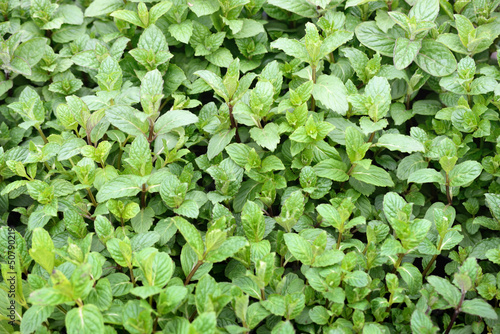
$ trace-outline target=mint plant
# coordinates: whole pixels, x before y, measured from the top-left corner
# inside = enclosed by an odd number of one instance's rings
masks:
[[[500,110],[499,1],[392,0],[169,0],[17,1],[0,1],[0,265],[0,332],[26,334],[211,333],[496,333],[500,331]]]

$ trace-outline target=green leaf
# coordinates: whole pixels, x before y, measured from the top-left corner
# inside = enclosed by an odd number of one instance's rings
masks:
[[[132,250],[129,238],[127,238],[123,241],[117,238],[114,238],[107,241],[106,246],[108,250],[115,262],[121,266],[126,267],[132,267]]]
[[[216,94],[223,98],[226,102],[229,102],[229,94],[225,86],[224,85],[223,80],[214,73],[210,71],[206,70],[203,70],[193,73],[198,76],[202,79],[214,90]]]
[[[207,151],[207,155],[208,159],[212,159],[225,149],[226,146],[230,143],[236,132],[236,129],[230,129],[228,130],[224,130],[221,132],[217,133],[211,137],[208,146]]]
[[[375,76],[368,83],[365,90],[365,94],[369,96],[373,101],[371,106],[369,107],[368,112],[369,117],[375,122],[377,122],[381,119],[386,116],[389,111],[391,102],[391,88],[387,78]]]
[[[495,219],[500,222],[500,195],[496,194],[486,193],[488,194],[485,194],[486,203],[492,214]]]
[[[162,252],[158,252],[154,257],[151,267],[147,267],[145,275],[149,285],[156,286],[161,288],[165,286],[170,280],[175,269],[174,263],[170,256],[166,253]]]
[[[159,287],[155,286],[141,286],[133,288],[130,292],[130,293],[142,299],[146,299],[151,296],[161,293],[164,290]]]
[[[340,229],[342,224],[342,219],[337,209],[332,206],[333,205],[325,204],[321,204],[316,207],[316,209],[326,222],[332,226],[338,229]]]
[[[169,25],[168,29],[171,35],[178,41],[185,44],[189,43],[189,41],[193,33],[193,26],[192,21],[188,20],[185,20],[180,23],[174,24]]]
[[[171,110],[159,117],[155,123],[154,131],[157,136],[163,134],[170,132],[172,129],[192,124],[198,122],[198,117],[192,113],[188,111],[184,110]]]
[[[85,300],[86,303],[96,305],[101,312],[107,310],[112,305],[113,297],[110,283],[108,278],[103,278],[98,280],[95,286],[91,291],[88,296]]]
[[[313,167],[314,171],[317,176],[326,178],[335,181],[339,182],[343,182],[347,181],[349,177],[346,172],[347,172],[347,166],[341,161],[333,159],[328,159],[321,161]]]
[[[355,271],[346,273],[344,277],[344,281],[351,286],[355,287],[360,288],[366,287],[369,283],[370,279],[368,274],[362,271],[358,270]]]
[[[55,306],[64,303],[73,301],[71,297],[61,289],[57,289],[52,287],[50,288],[42,288],[35,291],[30,294],[28,301],[34,305],[47,306]],[[66,278],[66,282],[64,282],[64,288],[71,289],[70,283]],[[64,275],[63,274],[59,272],[60,275]]]
[[[413,333],[420,334],[435,334],[439,329],[433,323],[429,316],[424,313],[418,309],[414,309],[416,310],[412,313],[411,320],[411,328]]]
[[[195,319],[191,325],[192,330],[189,332],[200,333],[215,334],[217,319],[215,312],[207,312],[201,314]]]
[[[54,268],[55,260],[55,249],[54,244],[48,232],[44,228],[38,227],[33,230],[32,243],[32,247],[29,252],[32,258],[43,268],[50,274]]]
[[[118,10],[113,12],[110,16],[112,16],[118,19],[131,23],[136,26],[143,27],[141,28],[146,28],[145,24],[142,22],[139,16],[135,11],[125,10]]]
[[[40,61],[44,54],[44,50],[47,43],[47,39],[42,37],[35,37],[21,44],[15,49],[14,54],[15,56],[20,58],[27,63],[29,67],[33,67]]]
[[[279,158],[273,155],[266,157],[262,162],[260,172],[262,173],[266,173],[270,171],[285,170],[285,167],[282,162]]]
[[[460,291],[447,280],[443,278],[435,276],[428,276],[427,280],[434,288],[438,294],[439,294],[448,302],[450,307],[457,307],[460,301],[461,295]]]
[[[439,0],[417,0],[415,5],[412,8],[409,13],[409,17],[412,18],[414,17],[417,21],[417,22],[422,21],[429,21],[431,22],[435,20],[439,13],[440,4]]]
[[[313,95],[315,99],[319,101],[327,108],[341,115],[346,115],[348,108],[347,95],[347,91],[344,85],[340,79],[335,76],[321,75],[317,79],[313,89]]]
[[[267,123],[263,129],[258,128],[254,128],[250,129],[250,135],[255,142],[260,146],[265,148],[271,151],[275,150],[280,141],[279,128],[277,124],[271,123]]]
[[[449,174],[450,186],[454,187],[463,186],[471,182],[477,178],[481,174],[482,170],[482,166],[479,162],[473,161],[466,161],[459,164],[454,167]]]
[[[421,41],[410,41],[408,38],[401,37],[396,40],[394,51],[394,66],[399,70],[405,69],[407,67],[411,64],[417,55],[421,47]]]
[[[125,106],[120,106],[116,105],[106,110],[106,117],[110,123],[126,133],[135,136],[143,136],[147,133],[148,129],[148,124],[146,120],[142,120],[139,116],[137,110],[131,107]]]
[[[193,0],[189,3],[192,5],[188,7],[199,17],[212,14],[216,12],[219,8],[219,2],[216,0]]]
[[[233,36],[238,39],[251,37],[256,36],[261,33],[265,33],[265,29],[262,23],[255,20],[249,19],[243,19],[243,24],[241,30],[238,30],[240,31]]]
[[[415,61],[422,70],[434,76],[439,77],[450,75],[457,69],[457,63],[455,58],[451,51],[442,44],[433,40],[425,39],[422,42],[422,46],[418,54],[415,59]]]
[[[158,111],[160,107],[163,96],[163,84],[164,82],[160,72],[158,70],[154,70],[147,73],[141,81],[141,104],[144,112],[149,115],[155,115]]]
[[[122,70],[117,60],[110,56],[102,62],[99,68],[97,76],[99,87],[104,91],[109,91],[107,92],[115,91],[120,89],[122,85],[122,81],[123,77]]]
[[[124,2],[120,0],[95,0],[89,5],[85,11],[85,17],[94,17],[108,14],[122,7]]]
[[[235,236],[234,237],[230,237],[226,240],[216,249],[209,252],[206,257],[206,261],[214,263],[221,262],[232,256],[239,251],[244,247],[248,245],[248,242],[245,237]]]
[[[172,2],[168,1],[160,1],[160,2],[154,5],[149,11],[149,23],[151,24],[155,24],[157,20],[169,11],[172,6]]]
[[[465,300],[462,305],[461,310],[466,313],[478,316],[489,319],[497,320],[498,318],[497,314],[491,305],[486,302],[486,301],[482,299],[477,298],[470,300]]]
[[[181,205],[177,208],[174,208],[174,212],[177,214],[190,218],[197,218],[199,214],[199,208],[197,203],[193,200],[188,199],[183,201]]]
[[[241,219],[242,225],[246,236],[250,242],[258,242],[262,240],[264,236],[265,230],[265,220],[261,208],[255,203],[251,201],[247,201],[243,208]]]
[[[202,239],[200,233],[193,225],[183,218],[178,216],[172,218],[175,225],[186,241],[191,247],[197,255],[199,260],[203,259],[205,247]]]
[[[342,45],[349,41],[353,38],[353,33],[349,31],[341,30],[337,30],[330,35],[325,38],[320,48],[320,57],[324,57],[328,55]]]
[[[142,189],[142,187],[138,185],[141,183],[141,179],[139,176],[131,175],[121,175],[105,183],[101,188],[97,194],[96,199],[99,202],[104,202],[111,199],[134,196],[138,194]]]
[[[398,134],[384,134],[379,138],[377,142],[377,146],[381,146],[386,148],[392,151],[398,151],[407,153],[420,152],[425,152],[425,148],[423,144],[417,140],[412,137]]]
[[[104,333],[104,322],[103,317],[101,313],[98,308],[94,305],[89,304],[80,307],[71,309],[66,315],[65,319],[65,323],[67,330],[68,334],[87,334]]]
[[[405,283],[407,284],[409,294],[413,295],[418,293],[422,286],[422,275],[420,272],[420,270],[413,265],[405,262],[397,269]]]
[[[277,294],[273,294],[268,296],[266,300],[261,302],[262,306],[267,309],[267,310],[273,314],[278,316],[282,316],[285,314],[286,310],[286,304],[284,296],[282,296]]]
[[[379,29],[374,21],[370,21],[368,22],[364,22],[360,24],[356,27],[355,32],[356,36],[361,43],[369,48],[381,53],[381,54],[389,57],[393,56],[395,45],[396,39],[392,36]]]
[[[322,306],[316,306],[309,310],[309,316],[314,323],[321,325],[326,325],[328,322],[331,316],[330,312],[324,307]]]
[[[230,157],[238,166],[243,167],[246,165],[248,161],[248,157],[251,150],[248,146],[244,144],[234,143],[226,146],[225,149],[228,154]]]
[[[487,259],[493,263],[498,264],[500,264],[500,248],[496,248],[498,249],[491,249],[487,251],[485,255],[486,255]]]
[[[54,306],[44,306],[32,305],[23,315],[23,320],[21,321],[20,330],[22,334],[29,334],[35,331],[41,326],[43,322],[47,320],[54,310]]]
[[[410,182],[419,183],[432,183],[436,182],[443,185],[445,184],[445,179],[443,175],[439,172],[433,169],[429,168],[423,168],[425,169],[420,169],[410,174],[407,180],[409,184]]]
[[[312,248],[308,241],[301,236],[295,233],[287,233],[284,235],[284,239],[290,253],[298,260],[304,264],[308,265],[312,264],[313,259],[313,255]]]
[[[363,159],[366,153],[371,146],[371,143],[365,143],[363,136],[360,131],[353,127],[349,127],[345,129],[346,152],[352,164]]]
[[[278,39],[271,43],[271,47],[274,48],[279,49],[283,51],[288,55],[299,59],[303,61],[308,61],[309,55],[305,46],[305,45],[298,41],[299,40],[284,38],[283,37]]]
[[[166,314],[176,309],[187,296],[187,289],[183,286],[170,286],[165,289],[165,291],[160,294],[158,301],[158,311],[162,314]]]
[[[297,0],[292,2],[285,0],[267,0],[268,4],[273,5],[304,17],[313,18],[318,17],[315,6],[309,2],[305,0]]]
[[[360,181],[377,186],[384,187],[393,187],[394,184],[390,175],[383,169],[379,167],[372,165],[368,168],[368,170],[363,167],[357,164],[352,170],[351,176]]]
[[[149,144],[144,136],[139,136],[135,138],[130,147],[129,153],[129,157],[123,160],[128,164],[132,170],[136,175],[145,176],[151,174],[152,168],[152,160],[151,153],[149,149]]]

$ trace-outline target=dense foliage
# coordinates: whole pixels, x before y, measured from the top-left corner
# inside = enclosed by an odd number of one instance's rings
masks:
[[[0,101],[0,249],[2,280],[0,284],[0,332],[94,334],[163,332],[179,334],[246,333],[500,333],[500,89],[498,0],[176,0],[160,1],[94,0],[1,0]]]

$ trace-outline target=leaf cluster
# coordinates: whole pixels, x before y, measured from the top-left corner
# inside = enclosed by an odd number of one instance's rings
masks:
[[[28,334],[171,333],[181,334],[402,333],[500,333],[500,56],[500,0],[84,0],[0,0],[0,332]]]

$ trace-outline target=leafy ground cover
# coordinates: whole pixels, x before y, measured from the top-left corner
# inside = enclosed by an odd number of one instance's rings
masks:
[[[171,0],[167,1],[87,0],[1,0],[0,93],[0,249],[2,280],[0,292],[0,333],[143,334],[157,332],[183,334],[242,333],[500,333],[500,124],[499,11],[500,0],[378,0]]]

